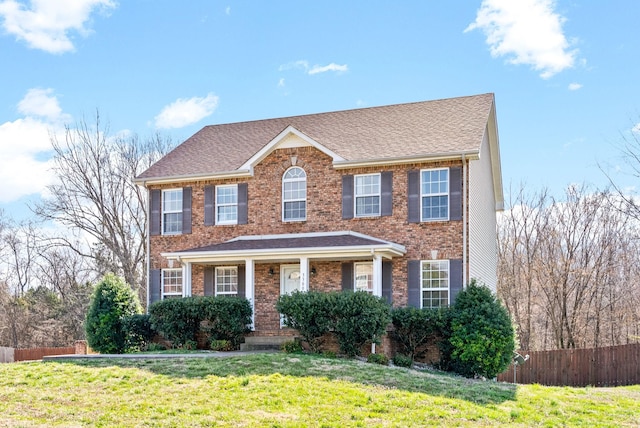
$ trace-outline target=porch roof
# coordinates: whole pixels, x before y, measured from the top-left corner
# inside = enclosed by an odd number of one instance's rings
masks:
[[[250,258],[256,260],[288,260],[306,257],[313,259],[329,259],[336,260],[363,257],[371,257],[376,254],[386,258],[390,258],[404,255],[406,251],[405,247],[399,244],[351,231],[339,231],[335,232],[302,233],[290,234],[241,236],[221,243],[179,251],[160,254],[168,259],[194,263],[219,262],[246,259]]]

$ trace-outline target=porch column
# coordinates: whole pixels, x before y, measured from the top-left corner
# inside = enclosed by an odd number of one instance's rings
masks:
[[[309,275],[309,261],[307,257],[300,257],[300,271],[301,275],[300,280],[300,292],[309,292],[309,283],[308,279]]]
[[[252,310],[251,321],[251,329],[253,330],[255,326],[255,295],[254,272],[254,259],[245,259],[245,297],[249,302]]]
[[[192,263],[188,262],[182,264],[182,268],[183,290],[183,297],[190,297],[192,294]]]
[[[373,254],[373,270],[372,274],[373,288],[373,295],[380,297],[382,296],[382,257],[377,254]]]

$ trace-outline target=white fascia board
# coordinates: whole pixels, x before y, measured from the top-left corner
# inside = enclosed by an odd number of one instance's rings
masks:
[[[365,167],[375,166],[398,165],[414,163],[424,163],[437,161],[456,160],[463,158],[463,157],[470,160],[475,160],[479,159],[479,150],[471,150],[467,151],[453,153],[422,155],[409,157],[387,158],[372,159],[366,160],[346,161],[333,161],[333,167],[338,170],[343,169]]]
[[[136,178],[132,181],[136,184],[146,187],[150,185],[156,185],[172,183],[181,183],[205,180],[212,180],[232,178],[247,177],[253,176],[253,170],[237,169],[239,170],[223,172],[212,174],[195,174],[191,175],[175,176],[156,178]]]
[[[488,132],[488,137],[491,160],[490,158],[492,172],[494,191],[496,206],[496,210],[500,211],[504,210],[504,197],[502,176],[501,167],[501,161],[499,145],[498,127],[497,123],[495,107],[495,103],[493,103],[489,116],[485,133]]]
[[[304,255],[310,258],[325,258],[364,257],[370,256],[374,254],[379,254],[385,257],[402,256],[406,253],[406,249],[402,246],[391,244],[389,245],[375,245],[344,247],[320,247],[254,250],[237,250],[221,252],[214,251],[210,252],[197,251],[189,252],[161,253],[161,256],[170,259],[195,263],[202,262],[220,262],[240,260],[249,258],[257,261],[266,260],[276,260],[286,258],[290,258],[294,259]]]
[[[306,135],[290,125],[286,128],[255,154],[242,165],[241,165],[239,169],[250,170],[261,161],[270,153],[277,148],[278,144],[290,134],[297,136],[308,144],[331,157],[334,161],[340,161],[344,160],[342,157]]]

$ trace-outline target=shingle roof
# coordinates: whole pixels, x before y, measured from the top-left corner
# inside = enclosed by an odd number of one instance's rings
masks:
[[[462,153],[479,150],[494,101],[493,93],[480,95],[341,111],[208,126],[203,128],[139,176],[139,180],[211,175],[235,171],[287,127],[291,126],[348,161],[364,161],[385,158],[405,158]]]

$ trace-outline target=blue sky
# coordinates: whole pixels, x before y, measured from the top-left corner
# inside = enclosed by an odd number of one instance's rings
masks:
[[[86,117],[90,122],[97,109],[113,133],[132,132],[144,137],[159,132],[181,142],[205,125],[427,100],[493,92],[496,98],[505,192],[523,182],[534,191],[545,185],[558,196],[568,184],[585,182],[602,188],[608,182],[597,163],[607,164],[619,185],[635,189],[635,180],[617,170],[622,161],[614,146],[640,122],[639,54],[640,50],[640,2],[634,0],[598,2],[587,0],[468,0],[457,2],[321,1],[240,1],[97,0],[0,0],[0,208],[17,219],[29,215],[25,204],[40,197],[46,185],[51,183],[49,135]]]

